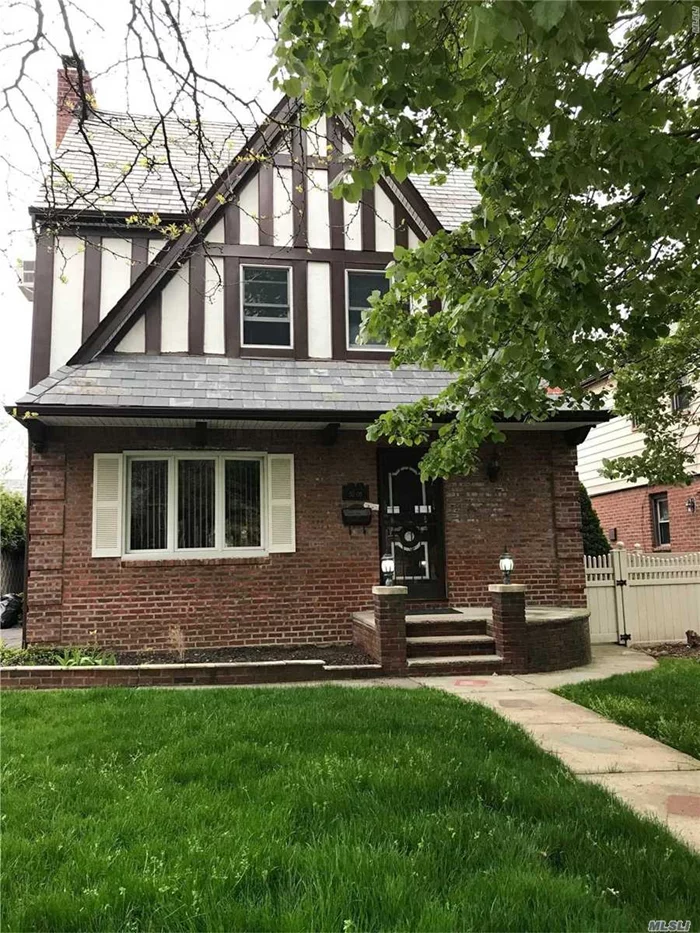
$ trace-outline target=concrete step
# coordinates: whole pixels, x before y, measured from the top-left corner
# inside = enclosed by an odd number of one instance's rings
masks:
[[[497,673],[501,671],[503,663],[502,656],[495,654],[483,655],[434,657],[427,656],[408,658],[408,675],[424,675],[471,674],[480,675]]]
[[[445,657],[493,654],[495,650],[495,643],[492,637],[482,634],[470,634],[466,635],[448,635],[413,637],[407,637],[407,657]]]
[[[408,637],[458,636],[463,635],[485,635],[487,631],[487,619],[475,619],[442,616],[437,616],[433,618],[427,618],[413,619],[407,616],[406,623],[406,632]]]

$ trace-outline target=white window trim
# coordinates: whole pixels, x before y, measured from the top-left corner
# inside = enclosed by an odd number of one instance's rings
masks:
[[[365,344],[350,344],[349,303],[349,282],[350,274],[355,273],[367,273],[380,274],[387,271],[385,269],[373,268],[369,269],[365,268],[349,268],[345,267],[345,309],[346,349],[350,352],[367,352],[365,351],[386,353],[387,352],[393,352],[391,347],[386,344],[377,345]]]
[[[124,451],[123,485],[124,519],[123,523],[122,560],[178,560],[264,557],[269,554],[269,506],[267,488],[268,454],[264,452],[237,451]],[[178,479],[177,462],[184,459],[211,459],[215,461],[215,546],[211,548],[182,548],[177,546],[177,485]],[[130,550],[131,500],[130,490],[131,478],[131,462],[137,460],[164,460],[168,462],[167,545],[166,549]],[[227,460],[255,460],[260,462],[261,545],[257,547],[227,547],[224,543],[224,517],[225,513],[224,490],[224,465]]]
[[[239,299],[240,307],[240,335],[242,348],[261,349],[294,349],[294,317],[293,294],[293,270],[292,266],[277,264],[252,263],[242,262],[240,266]],[[274,344],[254,344],[246,343],[244,337],[245,330],[244,305],[244,293],[245,279],[244,270],[248,268],[286,270],[288,274],[288,281],[289,327],[290,341],[288,345]]]

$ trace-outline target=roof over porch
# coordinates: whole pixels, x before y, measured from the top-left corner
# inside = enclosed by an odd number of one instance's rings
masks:
[[[366,424],[397,405],[436,395],[452,381],[453,375],[441,370],[428,371],[410,365],[392,369],[388,361],[310,360],[231,358],[216,356],[116,354],[100,356],[90,362],[60,367],[27,392],[9,412],[19,418],[51,424],[155,424],[185,426],[206,420],[210,427],[231,426],[231,421],[277,423],[315,426],[330,422],[344,426]],[[558,410],[548,422],[528,423],[501,421],[515,429],[570,429],[593,425],[610,417],[604,412]]]

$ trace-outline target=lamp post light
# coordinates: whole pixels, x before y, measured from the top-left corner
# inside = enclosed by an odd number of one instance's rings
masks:
[[[393,556],[387,552],[381,559],[381,571],[384,585],[392,585],[394,581],[395,564]]]
[[[514,568],[514,561],[512,557],[505,548],[499,560],[499,567],[503,575],[503,584],[511,584],[511,574]]]

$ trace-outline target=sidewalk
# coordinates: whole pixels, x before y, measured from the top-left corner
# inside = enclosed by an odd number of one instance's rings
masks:
[[[654,668],[656,661],[645,654],[611,645],[593,647],[594,661],[590,666],[555,673],[507,676],[461,677],[421,677],[412,679],[422,685],[443,690],[465,700],[483,703],[524,728],[541,747],[559,757],[580,779],[600,784],[642,815],[654,817],[666,823],[669,829],[690,847],[700,851],[700,761],[673,749],[642,734],[614,723],[595,713],[548,691],[563,684],[607,677],[616,674]]]

